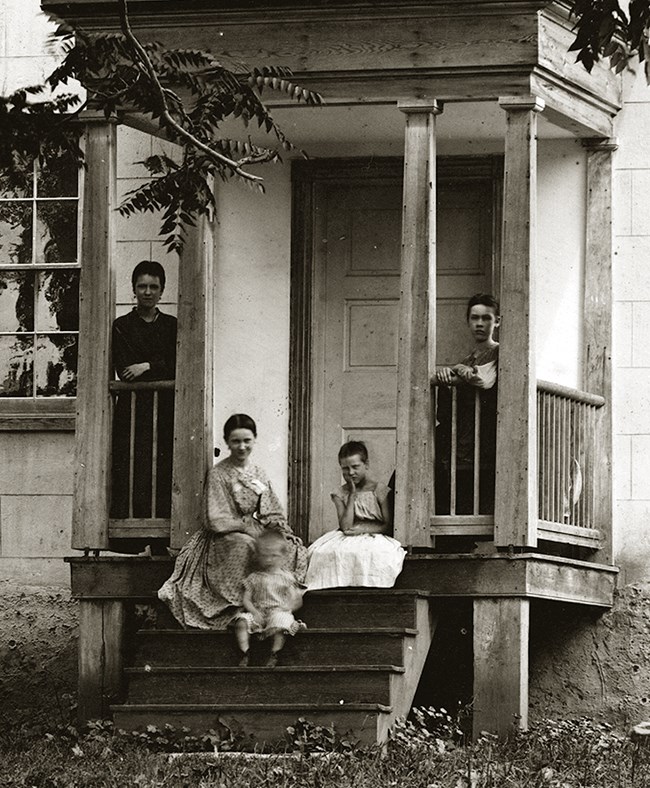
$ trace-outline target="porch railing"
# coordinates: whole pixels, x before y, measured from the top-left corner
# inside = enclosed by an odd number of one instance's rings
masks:
[[[600,410],[606,402],[603,397],[545,381],[537,381],[537,427],[539,539],[595,548],[599,546],[600,534],[595,518],[596,464],[597,439]],[[450,391],[451,405],[441,417],[449,416],[450,424],[437,423],[436,430],[446,430],[446,441],[436,440],[435,496],[434,513],[431,518],[432,534],[440,536],[491,536],[494,530],[493,487],[488,512],[483,502],[486,497],[486,483],[493,485],[493,468],[485,468],[486,461],[494,464],[495,448],[482,447],[483,419],[480,389],[474,392],[472,409],[465,404],[461,418],[473,420],[468,430],[474,435],[469,457],[466,446],[462,453],[457,442],[462,430],[467,441],[468,426],[459,424],[459,393],[454,387]],[[459,506],[459,489],[463,500]],[[436,390],[436,406],[440,400]]]
[[[136,382],[110,381],[109,386],[113,404],[113,459],[111,481],[112,496],[111,515],[109,522],[109,536],[113,538],[138,537],[168,537],[170,531],[171,457],[171,445],[173,425],[173,402],[174,380]],[[169,453],[165,467],[161,467],[161,459]],[[116,452],[120,452],[119,467],[116,471]],[[120,511],[116,511],[116,497],[120,499],[118,507]],[[161,424],[161,414],[168,424]]]
[[[538,529],[539,538],[587,546],[597,543],[599,536],[595,520],[595,454],[600,410],[606,402],[603,397],[545,381],[537,381],[538,485],[539,522]]]

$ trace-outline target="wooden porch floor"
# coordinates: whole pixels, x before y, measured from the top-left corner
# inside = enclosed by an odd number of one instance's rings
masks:
[[[433,597],[475,597],[496,598],[513,597],[567,602],[605,608],[612,607],[618,568],[606,565],[535,553],[481,555],[469,554],[422,554],[407,555],[404,569],[395,588],[417,589]],[[71,566],[72,596],[82,599],[151,599],[172,572],[174,559],[165,557],[123,556],[69,557],[65,559]]]

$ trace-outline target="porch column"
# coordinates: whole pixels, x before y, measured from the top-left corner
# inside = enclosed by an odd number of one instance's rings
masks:
[[[483,730],[506,736],[512,732],[514,724],[525,730],[528,723],[528,659],[529,637],[529,600],[521,598],[476,598],[473,603],[474,617],[473,635],[474,675],[473,736],[478,737]]]
[[[397,104],[406,117],[404,165],[399,340],[397,374],[397,461],[394,534],[402,544],[416,546],[431,546],[430,523],[433,476],[431,375],[435,365],[436,233],[436,173],[435,118],[443,110],[436,101],[405,101]]]
[[[110,715],[109,706],[120,694],[122,678],[122,647],[124,624],[124,603],[120,600],[101,600],[81,599],[79,603],[78,690],[78,719],[82,723],[92,719],[104,719]]]
[[[544,102],[535,97],[501,98],[499,102],[508,117],[505,140],[505,171],[503,217],[503,244],[501,274],[501,305],[502,325],[500,338],[495,501],[495,545],[502,547],[535,547],[537,542],[538,505],[537,500],[536,373],[535,364],[535,313],[536,212],[537,208],[536,179],[537,113],[544,108]]]
[[[618,148],[614,139],[589,139],[582,142],[587,150],[587,193],[584,298],[583,309],[583,390],[603,396],[606,404],[598,411],[598,420],[594,442],[594,527],[601,531],[601,543],[598,559],[606,564],[612,562],[612,520],[613,514],[612,455],[612,388],[611,373],[612,325],[612,154]]]
[[[205,477],[213,457],[213,274],[212,270],[213,252],[212,221],[203,215],[197,219],[196,226],[187,230],[187,239],[179,261],[177,358],[175,384],[174,443],[170,546],[179,549],[203,523],[203,493]]]
[[[83,141],[87,168],[83,187],[80,292],[79,303],[79,335],[76,412],[75,468],[72,528],[72,547],[76,549],[100,549],[108,547],[108,518],[111,457],[111,405],[107,382],[112,378],[110,344],[114,305],[114,288],[116,193],[116,121],[96,119],[86,121]]]

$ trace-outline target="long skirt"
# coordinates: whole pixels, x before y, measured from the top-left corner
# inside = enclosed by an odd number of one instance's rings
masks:
[[[306,578],[307,589],[312,590],[337,587],[356,586],[389,588],[393,586],[397,577],[401,571],[406,552],[397,540],[382,534],[360,534],[348,536],[337,530],[326,533],[313,543],[308,549],[309,563]]]
[[[158,591],[159,598],[167,604],[174,617],[185,627],[216,630],[226,629],[242,610],[243,580],[253,568],[254,540],[251,536],[241,533],[219,534],[203,529],[194,534],[181,550],[177,557],[173,573]],[[307,564],[307,551],[301,544],[292,544],[284,568],[294,573],[299,583],[303,581]]]

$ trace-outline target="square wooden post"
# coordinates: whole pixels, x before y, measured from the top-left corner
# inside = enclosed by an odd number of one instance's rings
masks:
[[[536,180],[537,114],[545,104],[535,97],[500,98],[500,104],[507,114],[507,126],[505,142],[505,173],[503,215],[503,241],[501,275],[501,305],[502,325],[500,343],[499,364],[495,507],[495,542],[496,546],[534,547],[537,543],[538,504],[537,493],[536,379],[535,358],[535,309],[536,214],[537,210]]]
[[[617,148],[616,140],[608,139],[583,140],[587,153],[587,196],[584,295],[583,312],[583,387],[586,391],[604,396],[605,405],[599,410],[596,431],[593,437],[594,457],[594,526],[601,531],[601,544],[597,559],[607,564],[612,561],[613,484],[612,479],[612,383],[611,378],[612,322],[612,154]]]
[[[110,716],[109,707],[110,703],[115,701],[121,690],[122,674],[122,646],[124,622],[124,606],[122,600],[94,600],[82,599],[79,606],[78,687],[78,717],[81,723],[93,719],[102,719]]]
[[[528,659],[529,637],[529,600],[520,598],[476,598],[473,603],[474,617],[473,639],[474,665],[473,737],[478,737],[483,730],[506,736],[512,732],[514,724],[526,730],[528,722]]]
[[[79,302],[79,345],[77,381],[75,467],[72,533],[72,547],[78,549],[99,549],[108,547],[108,524],[110,493],[111,442],[111,405],[107,382],[112,378],[111,334],[115,297],[114,293],[116,180],[116,121],[97,119],[89,120],[85,126],[84,141],[86,169],[83,187],[80,293]]]
[[[401,288],[397,382],[397,465],[394,534],[403,545],[431,546],[430,522],[433,485],[433,451],[431,377],[435,364],[436,234],[436,173],[435,118],[443,110],[436,101],[413,101],[398,103],[400,110],[406,114],[401,265]]]
[[[194,532],[202,527],[204,519],[203,491],[206,473],[211,464],[213,455],[213,320],[214,298],[212,221],[203,215],[197,219],[196,227],[188,228],[186,244],[179,261],[177,358],[175,384],[174,444],[170,543],[173,548],[180,548]]]

